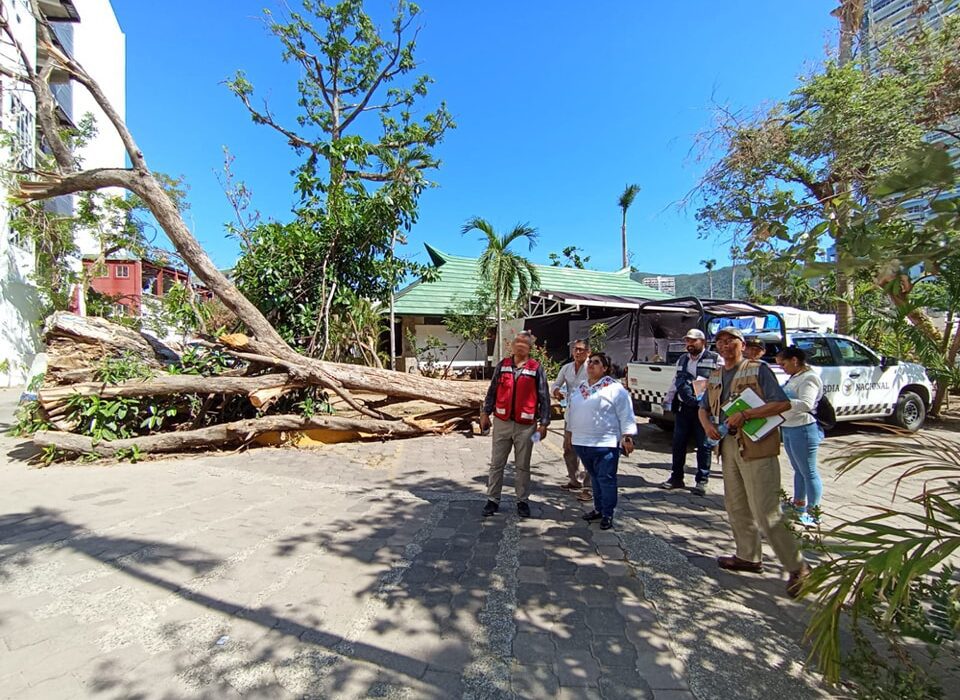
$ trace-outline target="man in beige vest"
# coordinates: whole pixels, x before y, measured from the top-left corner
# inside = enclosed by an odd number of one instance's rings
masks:
[[[720,568],[735,571],[762,572],[761,531],[789,574],[787,593],[795,598],[809,570],[802,557],[795,537],[785,524],[779,506],[780,478],[779,466],[780,432],[777,428],[755,442],[739,430],[747,420],[777,415],[789,409],[790,403],[769,367],[765,363],[744,358],[745,339],[739,328],[725,327],[715,337],[717,349],[725,365],[712,373],[700,405],[699,418],[709,439],[719,441],[724,487],[724,498],[736,545],[736,554],[718,557]],[[748,388],[752,389],[764,401],[764,405],[723,418],[721,407]],[[725,436],[720,432],[721,420],[728,432]]]

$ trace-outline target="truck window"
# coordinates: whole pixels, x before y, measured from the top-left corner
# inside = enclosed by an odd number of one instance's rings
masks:
[[[850,340],[838,338],[834,338],[833,341],[837,350],[840,360],[841,366],[875,366],[879,364],[877,358],[868,350],[861,345]]]
[[[796,338],[793,344],[797,347],[805,351],[807,355],[807,364],[814,366],[831,366],[835,364],[833,354],[826,340],[822,338]]]

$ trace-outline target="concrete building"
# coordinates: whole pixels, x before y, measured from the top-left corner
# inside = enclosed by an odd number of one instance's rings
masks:
[[[863,24],[863,48],[869,55],[881,50],[891,39],[902,35],[921,22],[936,27],[945,15],[955,12],[960,6],[960,0],[868,0],[865,5]]]
[[[6,186],[0,182],[0,345],[0,386],[22,383],[40,346],[39,331],[41,303],[34,281],[36,257],[31,243],[10,227],[11,218],[6,203]],[[109,0],[39,0],[39,7],[53,26],[58,48],[73,55],[96,79],[122,118],[125,113],[125,40]],[[126,167],[126,156],[119,138],[86,90],[69,82],[66,75],[53,72],[51,82],[61,122],[66,126],[78,124],[85,114],[92,114],[98,126],[97,135],[79,152],[85,167]],[[29,170],[34,166],[38,141],[35,116],[36,106],[32,91],[22,83],[4,75],[0,80],[0,124],[11,136],[11,148],[0,151],[0,163],[9,164],[4,171]],[[47,57],[38,51],[36,26],[28,0],[0,0],[0,10],[9,23],[16,39],[34,65],[43,65]],[[0,62],[15,71],[20,64],[18,53],[7,38],[0,39]],[[95,231],[78,233],[77,242],[82,255],[96,253],[99,245]],[[75,197],[69,196],[50,201],[47,206],[51,211],[67,216],[74,212]],[[75,270],[82,270],[82,260],[80,256],[72,263]]]
[[[945,17],[960,11],[960,0],[869,0],[866,4],[861,39],[868,63],[872,64],[875,55],[893,39],[903,35],[921,23],[931,27],[938,27]],[[903,207],[907,214],[907,219],[914,223],[923,224],[931,215],[928,198],[919,198],[904,202]],[[948,133],[932,132],[926,138],[927,142],[946,145],[956,164],[960,161],[960,145]],[[960,132],[960,119],[954,119],[946,128],[954,133]]]
[[[148,260],[121,250],[109,256],[100,263],[94,255],[84,256],[83,265],[89,276],[91,289],[109,298],[114,305],[113,313],[122,315],[145,316],[155,313],[162,299],[174,285],[191,286],[202,301],[212,299],[212,294],[207,288],[193,281],[189,271],[160,260]]]
[[[661,276],[646,277],[642,278],[642,284],[665,294],[672,296],[676,296],[676,278],[673,276]]]

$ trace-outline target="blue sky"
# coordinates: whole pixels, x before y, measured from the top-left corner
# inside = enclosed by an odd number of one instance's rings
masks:
[[[628,234],[633,264],[641,270],[668,273],[697,272],[704,257],[728,262],[727,246],[716,238],[698,239],[693,210],[677,208],[704,168],[695,153],[696,136],[711,127],[715,105],[751,109],[786,96],[800,77],[818,64],[835,40],[834,0],[778,2],[744,0],[668,2],[622,0],[588,3],[565,0],[463,2],[456,0],[422,0],[417,59],[435,81],[426,105],[445,99],[458,124],[438,150],[444,165],[431,176],[439,185],[422,196],[419,221],[409,236],[408,252],[424,263],[423,241],[455,254],[477,256],[482,246],[475,236],[460,236],[459,229],[467,218],[481,215],[502,230],[524,221],[539,229],[540,240],[528,257],[545,264],[549,253],[576,244],[592,257],[588,266],[608,271],[619,267],[620,212],[615,201],[628,181],[643,187],[628,216]],[[269,0],[166,0],[160,5],[142,0],[111,0],[127,39],[127,121],[153,169],[184,176],[190,188],[187,222],[219,266],[231,266],[238,248],[223,230],[233,214],[214,173],[222,168],[224,145],[236,156],[233,171],[253,192],[255,205],[265,218],[288,220],[293,200],[290,171],[298,161],[276,132],[255,124],[221,83],[241,68],[280,116],[292,115],[297,73],[280,61],[278,43],[263,28],[262,9],[277,6]],[[369,0],[370,13],[385,18],[386,0]]]

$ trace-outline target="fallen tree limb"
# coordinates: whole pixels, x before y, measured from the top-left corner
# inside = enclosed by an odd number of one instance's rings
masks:
[[[486,387],[471,383],[437,379],[358,365],[327,362],[296,354],[271,355],[271,349],[253,338],[234,334],[229,337],[228,352],[240,358],[268,362],[285,369],[295,378],[307,382],[323,383],[332,380],[344,389],[361,391],[466,408],[480,408]],[[233,349],[243,349],[238,353]]]
[[[119,451],[135,448],[142,453],[163,453],[236,446],[244,444],[257,435],[272,432],[293,432],[314,429],[322,429],[352,431],[387,437],[409,437],[431,433],[443,432],[447,426],[428,428],[401,421],[383,421],[371,419],[356,419],[328,416],[314,416],[310,418],[292,415],[276,415],[222,424],[194,430],[158,434],[126,439],[94,443],[90,437],[67,432],[51,431],[38,431],[32,440],[40,447],[53,447],[69,454],[85,454],[92,453],[103,456],[113,456]]]
[[[117,397],[166,396],[180,394],[243,394],[248,395],[265,390],[288,386],[292,385],[289,375],[284,372],[253,377],[227,376],[206,377],[197,375],[161,375],[143,380],[130,380],[116,384],[107,384],[100,382],[86,382],[69,385],[42,387],[38,393],[38,399],[45,409],[50,410],[74,394],[99,396],[104,398]]]

